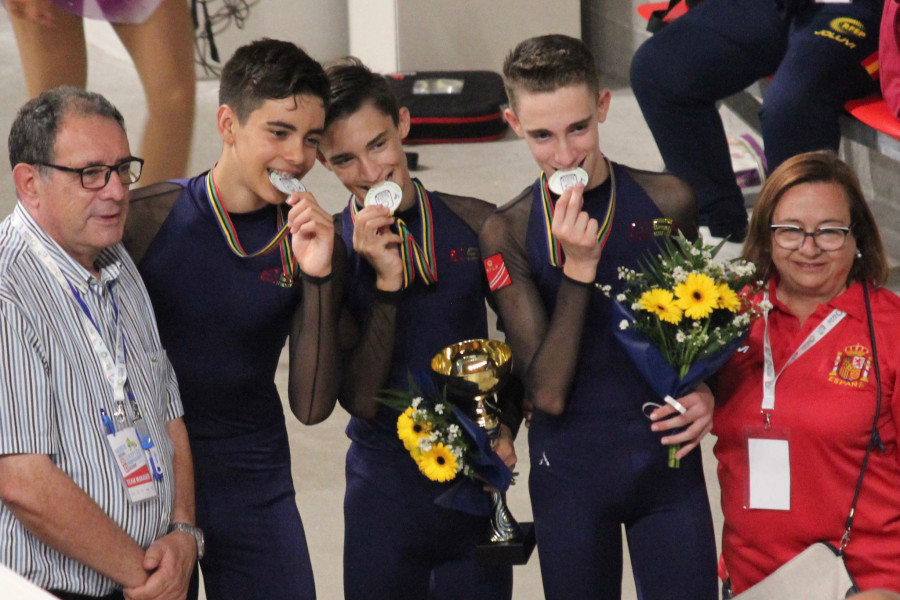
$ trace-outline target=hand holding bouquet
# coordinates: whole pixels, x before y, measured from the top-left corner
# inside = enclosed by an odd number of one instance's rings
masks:
[[[432,481],[447,482],[454,480],[460,473],[471,479],[486,483],[502,492],[507,490],[512,480],[512,472],[492,449],[488,434],[454,404],[450,402],[427,380],[420,384],[410,377],[410,392],[393,389],[383,390],[378,401],[400,412],[397,422],[397,435],[421,472]],[[491,507],[479,484],[466,489],[477,490],[478,494],[469,494],[460,487],[448,491],[444,499],[447,506],[475,514],[488,514]]]
[[[715,262],[714,258],[723,245],[705,246],[700,239],[692,243],[680,233],[676,237],[664,238],[660,254],[646,256],[640,263],[642,271],[619,267],[619,278],[624,281],[624,290],[616,296],[613,311],[616,334],[631,359],[657,394],[670,403],[691,391],[725,363],[746,335],[753,319],[760,314],[750,300],[763,284],[755,280],[755,266],[743,259]],[[669,467],[678,467],[677,444],[669,446]]]

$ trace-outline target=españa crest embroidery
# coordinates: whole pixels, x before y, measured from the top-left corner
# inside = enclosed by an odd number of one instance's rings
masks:
[[[835,384],[857,388],[864,387],[868,382],[869,372],[872,366],[871,350],[861,344],[856,344],[848,347],[837,353],[832,369],[828,376],[828,380]]]

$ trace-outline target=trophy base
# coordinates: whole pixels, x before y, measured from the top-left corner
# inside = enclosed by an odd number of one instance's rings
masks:
[[[492,542],[483,542],[477,546],[475,555],[480,565],[489,566],[514,565],[523,565],[527,563],[535,547],[536,541],[534,529],[532,521],[519,523],[521,535],[513,541],[496,543]]]

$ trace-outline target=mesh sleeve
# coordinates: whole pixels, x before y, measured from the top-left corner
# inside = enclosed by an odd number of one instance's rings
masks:
[[[525,233],[530,212],[530,195],[526,193],[518,199],[489,218],[485,224],[480,237],[483,256],[488,257],[500,254],[511,277],[511,284],[495,291],[494,295],[519,372],[524,380],[526,395],[536,409],[555,414],[562,413],[577,366],[583,328],[593,288],[564,278],[559,290],[555,312],[548,315],[531,273],[524,246]]]
[[[378,410],[379,403],[375,398],[387,384],[393,360],[393,352],[397,320],[397,308],[402,292],[386,292],[376,290],[372,307],[362,323],[357,324],[352,322],[353,318],[345,311],[341,321],[352,321],[343,325],[344,350],[343,361],[345,365],[340,395],[341,405],[352,415],[363,418],[374,418]],[[357,330],[357,335],[348,335],[347,330]]]
[[[314,424],[325,420],[332,412],[337,399],[340,376],[340,360],[338,330],[338,319],[343,293],[342,286],[346,269],[346,251],[342,238],[335,236],[332,260],[332,275],[325,280],[303,277],[302,282],[303,287],[302,300],[293,317],[290,337],[289,356],[290,367],[288,385],[289,402],[293,413],[304,424]]]
[[[184,188],[179,184],[172,182],[162,182],[136,190],[130,194],[129,211],[122,241],[135,264],[140,264],[141,260],[152,243],[172,209],[176,201]]]

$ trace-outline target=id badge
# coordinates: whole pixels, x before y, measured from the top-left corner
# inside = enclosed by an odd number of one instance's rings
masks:
[[[745,437],[747,445],[748,467],[745,489],[744,508],[771,510],[790,510],[790,490],[791,486],[790,465],[789,430],[785,429],[765,429],[761,427],[745,428]]]
[[[114,433],[107,433],[107,440],[114,455],[126,491],[131,502],[140,502],[157,496],[153,478],[137,433],[134,427],[128,427]]]

